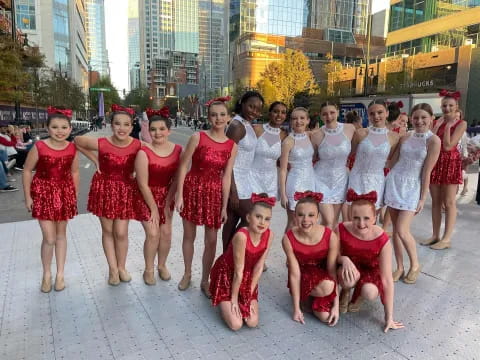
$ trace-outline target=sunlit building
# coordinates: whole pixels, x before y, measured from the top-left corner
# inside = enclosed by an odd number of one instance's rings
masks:
[[[86,0],[87,15],[86,20],[87,34],[87,40],[88,54],[90,69],[97,72],[102,76],[106,76],[110,73],[107,49],[106,48],[105,14],[104,0]]]
[[[129,0],[128,5],[128,58],[129,80],[129,90],[141,87],[140,86],[140,38],[139,17],[138,0]]]

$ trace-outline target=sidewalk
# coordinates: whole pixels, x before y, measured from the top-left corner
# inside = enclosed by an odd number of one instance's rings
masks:
[[[197,358],[216,359],[379,359],[480,359],[480,278],[478,271],[480,252],[478,238],[480,207],[469,204],[459,206],[459,217],[452,250],[439,252],[419,246],[419,255],[424,269],[416,285],[397,284],[395,290],[395,319],[405,323],[405,329],[382,334],[383,308],[379,301],[364,305],[359,314],[344,314],[335,328],[329,328],[307,314],[305,326],[291,321],[291,300],[286,286],[287,271],[280,243],[280,235],[285,223],[285,214],[278,205],[274,210],[272,229],[277,234],[267,262],[269,268],[260,281],[260,326],[256,329],[243,329],[237,333],[228,330],[208,301],[199,290],[203,229],[198,229],[192,288],[184,292],[177,291],[177,285],[183,271],[181,250],[182,226],[177,214],[174,219],[172,250],[168,262],[173,280],[148,287],[142,282],[143,262],[142,251],[144,236],[140,223],[132,222],[130,226],[130,246],[127,266],[133,277],[132,283],[112,287],[107,285],[107,267],[102,248],[100,226],[96,217],[87,214],[76,217],[70,224],[68,230],[69,245],[66,269],[66,289],[60,293],[41,294],[39,290],[41,278],[40,248],[41,234],[37,221],[29,221],[1,224],[0,258],[0,359],[193,359]],[[414,220],[413,233],[420,239],[430,235],[430,209],[428,208]]]

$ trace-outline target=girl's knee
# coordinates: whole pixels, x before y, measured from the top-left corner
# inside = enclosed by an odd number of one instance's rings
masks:
[[[230,319],[230,320],[226,322],[228,327],[233,331],[237,331],[241,328],[243,324],[243,320],[242,319],[238,319],[234,318],[236,319]]]
[[[54,246],[56,243],[56,237],[52,236],[48,236],[43,238],[43,243],[49,246]]]
[[[254,316],[251,315],[245,322],[248,327],[250,328],[254,328],[258,326],[259,320],[258,316],[254,315]]]
[[[328,323],[329,313],[327,312],[320,312],[314,311],[314,315],[322,322],[324,323]]]
[[[375,300],[378,296],[379,292],[377,287],[373,284],[369,283],[363,285],[361,293],[363,298],[364,298],[369,301],[371,301]]]
[[[323,280],[313,289],[312,293],[316,293],[315,294],[314,296],[321,297],[327,296],[331,294],[333,291],[335,286],[335,282],[331,280]]]

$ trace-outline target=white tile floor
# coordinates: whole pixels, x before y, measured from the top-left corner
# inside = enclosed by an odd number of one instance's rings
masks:
[[[203,231],[199,229],[194,267],[193,287],[185,292],[179,292],[176,286],[182,275],[181,239],[182,231],[180,218],[175,216],[173,246],[168,260],[173,280],[150,287],[143,284],[143,231],[139,223],[131,222],[128,268],[134,278],[131,283],[113,287],[107,286],[107,268],[101,245],[99,223],[93,215],[80,215],[71,222],[68,229],[69,244],[66,271],[67,288],[61,293],[42,294],[39,290],[41,275],[39,252],[41,239],[40,229],[35,221],[0,224],[0,359],[196,359],[267,359],[480,359],[480,277],[478,273],[480,250],[478,243],[480,208],[473,204],[460,206],[460,214],[453,248],[445,252],[435,252],[423,247],[418,248],[424,271],[416,285],[397,284],[395,298],[395,318],[405,323],[407,328],[384,335],[382,331],[383,308],[380,303],[366,304],[358,314],[345,314],[335,328],[328,328],[309,315],[304,326],[292,321],[290,298],[286,287],[287,275],[279,235],[283,229],[285,218],[282,210],[276,206],[272,227],[277,236],[268,260],[269,269],[260,282],[260,326],[256,329],[243,329],[236,334],[228,330],[208,301],[199,290],[200,264]],[[429,209],[414,220],[414,234],[420,238],[429,236]]]

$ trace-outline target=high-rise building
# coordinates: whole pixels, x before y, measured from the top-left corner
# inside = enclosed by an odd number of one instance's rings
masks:
[[[129,0],[128,5],[128,52],[129,86],[130,90],[140,87],[140,36],[139,21],[138,0]]]
[[[90,69],[97,72],[102,76],[106,76],[110,73],[107,49],[106,48],[105,14],[104,0],[86,0],[87,15],[86,24],[88,33],[87,38],[88,54]]]

